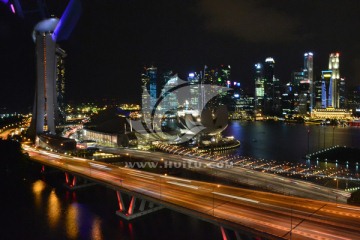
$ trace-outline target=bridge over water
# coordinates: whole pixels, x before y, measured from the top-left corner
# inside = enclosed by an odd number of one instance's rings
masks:
[[[61,170],[65,172],[65,180],[70,188],[75,189],[87,184],[79,179],[89,180],[115,190],[119,203],[118,215],[127,219],[131,219],[165,207],[218,225],[224,239],[241,239],[241,233],[245,232],[250,236],[255,236],[266,239],[356,239],[360,233],[360,208],[348,205],[280,195],[192,180],[145,172],[84,159],[57,154],[24,146],[25,150],[29,153],[31,160],[47,166]]]

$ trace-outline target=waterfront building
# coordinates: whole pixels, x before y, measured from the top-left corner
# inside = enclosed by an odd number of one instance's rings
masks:
[[[345,109],[336,109],[332,107],[326,107],[328,108],[317,109],[313,109],[311,113],[311,118],[316,119],[343,119],[341,120],[349,119],[347,120],[352,119],[352,111],[349,111]]]

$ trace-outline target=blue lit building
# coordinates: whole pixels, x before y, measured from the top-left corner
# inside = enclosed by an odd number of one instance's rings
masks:
[[[146,75],[148,76],[149,82],[149,87],[150,101],[150,105],[153,109],[155,107],[157,100],[158,95],[157,92],[157,68],[153,66],[152,66],[146,69]]]
[[[330,70],[324,70],[326,71],[322,71],[322,77],[321,75],[322,81],[322,104],[322,108],[333,107],[332,103],[333,101],[333,86],[334,82],[332,78],[332,71]]]

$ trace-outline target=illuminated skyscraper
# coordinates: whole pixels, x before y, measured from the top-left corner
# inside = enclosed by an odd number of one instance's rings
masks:
[[[339,89],[339,108],[344,109],[348,106],[345,105],[347,105],[346,100],[346,91],[345,86],[346,88],[345,82],[345,78],[341,78],[340,80]]]
[[[63,119],[65,116],[65,100],[64,102],[65,96],[65,58],[67,55],[65,51],[59,47],[57,47],[56,50],[56,71],[57,69],[56,76],[56,86],[57,98],[58,108],[59,116],[60,114],[59,119]]]
[[[322,108],[333,107],[332,102],[333,104],[333,89],[332,82],[333,84],[332,77],[332,71],[330,70],[325,70],[327,71],[322,71],[322,106],[321,106]]]
[[[163,74],[163,79],[164,77],[165,84],[161,91],[161,98],[162,96],[161,107],[166,111],[172,110],[176,110],[179,106],[179,104],[177,96],[176,91],[171,91],[171,90],[179,85],[179,79],[177,74],[173,74],[173,72],[172,71],[168,71]]]
[[[307,105],[306,103],[307,101],[305,97],[304,99],[304,94],[301,94],[302,90],[305,86],[304,85],[304,71],[294,71],[296,72],[292,72],[292,84],[291,84],[293,88],[293,103],[294,107],[293,112],[295,113],[299,113],[303,114],[306,113],[307,109]]]
[[[144,72],[141,74],[142,90],[142,112],[144,119],[150,119],[151,114],[150,105],[150,97],[148,94],[147,87],[149,83],[149,77],[146,73],[146,68],[144,68]]]
[[[231,66],[229,65],[220,65],[218,76],[218,85],[225,86],[226,86],[227,82],[230,81],[231,71]]]
[[[45,131],[55,134],[56,112],[58,108],[57,102],[56,83],[57,73],[56,68],[57,62],[56,53],[56,43],[53,39],[53,34],[59,20],[55,18],[51,18],[40,22],[35,26],[34,33],[34,38],[36,46],[36,54],[37,70],[35,99],[33,120],[35,124],[35,130],[37,135]]]
[[[255,105],[255,109],[257,113],[261,113],[263,112],[264,102],[264,83],[265,81],[263,73],[263,64],[259,63],[258,63],[256,64],[255,65]]]
[[[200,79],[200,75],[195,72],[196,73],[189,73],[188,77],[188,81],[190,85],[190,101],[189,101],[191,109],[197,109],[202,110],[202,104],[201,100],[203,95],[204,95],[201,90],[201,86],[202,86]]]
[[[331,95],[332,97],[331,102],[331,106],[335,108],[339,108],[340,104],[340,70],[339,53],[331,53],[329,59],[329,70],[333,71],[332,72],[331,81]]]
[[[154,108],[156,104],[158,96],[157,91],[158,78],[157,77],[157,68],[153,66],[146,68],[145,75],[147,76],[149,85],[149,92],[150,96],[149,103],[151,108]]]
[[[268,115],[273,115],[274,93],[274,78],[275,78],[274,74],[275,62],[273,58],[270,57],[265,60],[263,73],[264,75],[264,113]]]
[[[32,123],[29,131],[31,135],[35,136],[44,132],[45,131],[56,135],[56,124],[58,121],[59,112],[58,103],[58,98],[63,99],[64,83],[64,76],[65,72],[63,63],[60,58],[64,57],[63,53],[57,45],[56,42],[66,40],[70,35],[75,26],[75,25],[81,14],[82,8],[80,0],[70,0],[60,20],[57,18],[52,17],[41,21],[35,25],[33,32],[33,38],[36,47],[35,51],[36,55],[36,81],[35,94]],[[60,95],[57,94],[57,79],[59,80],[60,90]],[[16,9],[22,9],[19,4]],[[46,17],[44,13],[42,17]]]
[[[304,79],[309,86],[308,87],[308,91],[307,96],[309,104],[309,113],[314,107],[314,86],[313,67],[313,53],[311,52],[309,52],[304,54]]]

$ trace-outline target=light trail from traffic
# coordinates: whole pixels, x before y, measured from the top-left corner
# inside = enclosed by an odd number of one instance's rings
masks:
[[[233,187],[198,181],[167,176],[135,170],[98,162],[95,163],[104,167],[93,167],[94,161],[75,159],[71,157],[47,152],[24,146],[32,159],[40,163],[75,173],[121,188],[156,199],[165,206],[176,206],[194,211],[194,215],[198,213],[224,220],[262,232],[268,233],[280,238],[286,238],[299,239],[356,239],[360,233],[360,211],[359,207],[287,196]],[[52,155],[62,156],[57,159]]]

